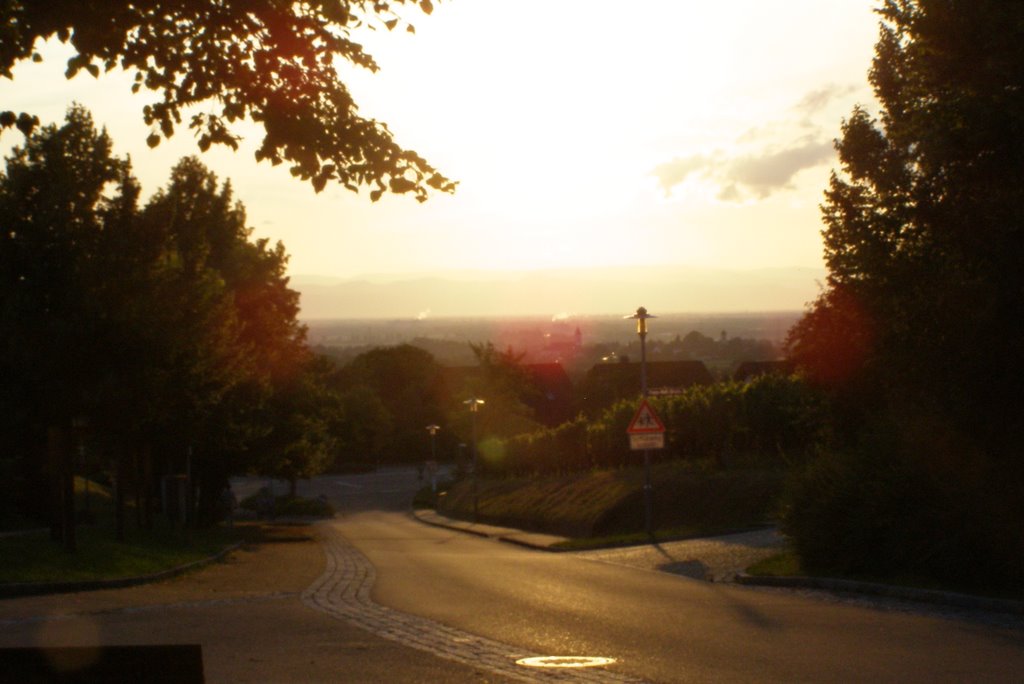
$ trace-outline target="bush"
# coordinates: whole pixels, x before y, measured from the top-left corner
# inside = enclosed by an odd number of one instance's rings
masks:
[[[655,461],[713,459],[722,467],[780,468],[804,462],[825,441],[827,424],[825,403],[821,395],[794,376],[765,375],[745,383],[732,382],[690,387],[678,396],[650,399],[666,426],[666,448],[651,453]],[[594,468],[621,468],[635,464],[637,453],[630,450],[626,430],[638,404],[638,399],[628,399],[615,404],[598,417],[589,421],[581,417],[555,428],[513,438],[489,449],[495,457],[482,461],[481,468],[485,474],[515,476],[561,474],[585,471]]]
[[[996,494],[998,477],[976,466],[977,460],[937,458],[935,454],[910,454],[891,444],[874,444],[824,455],[793,474],[784,497],[782,530],[790,537],[805,569],[812,573],[881,578],[929,579],[964,589],[1020,586],[1024,575],[1022,564],[1022,525],[1020,517],[1006,507],[1006,496]]]
[[[299,497],[280,496],[275,499],[274,514],[278,516],[322,517],[326,518],[333,517],[335,511],[328,501],[324,498],[311,499]]]
[[[437,495],[431,486],[429,485],[420,488],[415,494],[412,503],[413,508],[417,509],[428,508],[435,508],[437,504]]]
[[[332,506],[324,498],[311,499],[300,497],[291,497],[287,495],[278,496],[272,499],[272,506],[268,505],[271,499],[265,487],[260,491],[242,500],[239,504],[241,508],[255,512],[260,515],[273,517],[282,516],[321,517],[329,518],[333,516],[335,512]]]

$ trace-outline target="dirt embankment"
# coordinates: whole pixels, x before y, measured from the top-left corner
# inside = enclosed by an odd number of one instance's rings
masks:
[[[572,537],[593,537],[641,532],[644,527],[643,494],[644,473],[642,468],[591,472],[557,477],[481,480],[477,483],[479,520],[483,522]],[[653,521],[655,529],[709,531],[743,527],[768,521],[774,517],[784,478],[783,473],[761,470],[707,471],[685,463],[667,463],[654,466],[651,473]],[[473,515],[473,482],[467,479],[455,484],[439,498],[438,511],[452,517],[471,519]]]

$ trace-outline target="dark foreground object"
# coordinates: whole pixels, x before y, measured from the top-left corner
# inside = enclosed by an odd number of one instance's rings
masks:
[[[153,683],[204,684],[201,645],[172,645],[42,648],[0,648],[0,684],[12,684],[58,683],[63,684]]]

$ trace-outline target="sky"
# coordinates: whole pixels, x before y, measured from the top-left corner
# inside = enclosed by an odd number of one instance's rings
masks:
[[[410,197],[388,196],[376,203],[335,185],[318,194],[280,167],[254,163],[252,155],[259,137],[253,128],[238,152],[216,149],[200,157],[221,179],[230,178],[257,236],[283,241],[290,255],[290,274],[351,279],[373,274],[397,278],[461,271],[521,271],[655,265],[737,270],[823,267],[819,203],[836,160],[831,144],[855,104],[873,107],[867,75],[878,30],[873,0],[648,0],[642,4],[600,0],[442,0],[430,16],[408,12],[417,32],[367,32],[356,36],[382,66],[376,74],[345,68],[344,76],[363,115],[386,121],[400,144],[421,154],[459,185],[455,195],[436,195],[422,205]],[[154,94],[131,95],[129,76],[117,73],[63,79],[67,47],[48,43],[42,64],[20,64],[12,81],[0,80],[0,108],[37,112],[44,122],[60,121],[72,99],[86,105],[113,136],[116,154],[129,154],[146,194],[166,184],[170,168],[182,155],[199,153],[187,128],[150,151],[140,111]],[[20,141],[20,133],[6,132],[0,139],[3,149]]]

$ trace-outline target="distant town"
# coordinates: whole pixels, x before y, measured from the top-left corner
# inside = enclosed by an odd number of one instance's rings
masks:
[[[634,322],[617,315],[593,316],[498,318],[436,318],[387,320],[365,319],[307,320],[309,345],[342,365],[368,349],[407,344],[427,350],[442,366],[474,366],[476,360],[469,343],[491,342],[499,350],[511,350],[529,364],[559,363],[573,380],[581,378],[595,364],[639,361],[640,350]],[[650,322],[647,349],[648,359],[652,361],[700,360],[716,378],[728,378],[743,361],[774,361],[782,356],[782,346],[789,328],[800,318],[800,311],[738,314],[664,314]]]

